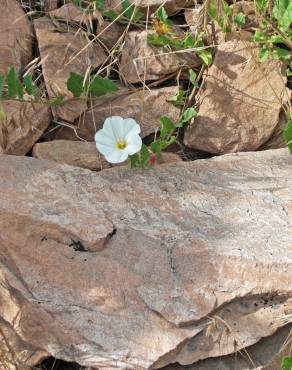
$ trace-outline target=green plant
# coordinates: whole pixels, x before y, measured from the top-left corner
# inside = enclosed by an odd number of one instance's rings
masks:
[[[292,119],[288,119],[287,125],[285,130],[284,133],[284,137],[289,150],[292,154]]]
[[[232,29],[232,10],[228,4],[225,0],[212,0],[207,3],[206,1],[206,3],[208,6],[207,10],[208,14],[213,20],[217,21],[223,32],[230,32]],[[238,17],[236,24],[239,20]],[[242,18],[241,21],[243,21]]]
[[[54,92],[54,97],[50,99],[41,99],[39,89],[35,83],[31,74],[26,74],[21,80],[14,67],[11,67],[5,76],[0,74],[0,117],[1,119],[5,118],[5,113],[3,107],[3,100],[8,99],[14,99],[22,101],[41,102],[55,107],[71,99],[66,100],[64,96]],[[76,98],[84,97],[85,99],[89,95],[99,97],[108,93],[117,91],[118,87],[110,80],[97,75],[86,79],[84,76],[71,72],[67,82],[68,90],[72,92],[73,96]],[[7,85],[7,89],[5,89],[5,85]]]
[[[147,38],[148,44],[158,47],[163,47],[178,51],[185,50],[185,51],[192,50],[196,50],[198,55],[208,67],[212,62],[212,53],[205,46],[203,41],[204,35],[202,32],[199,36],[195,36],[190,32],[185,32],[182,34],[177,34],[175,31],[172,23],[169,19],[166,10],[162,6],[155,14],[155,18],[153,24],[154,32],[148,34]]]
[[[162,152],[169,146],[174,143],[177,139],[175,132],[182,127],[192,119],[197,116],[197,111],[193,108],[187,108],[181,116],[180,120],[178,122],[174,122],[168,117],[164,116],[160,118],[160,131],[158,135],[148,147],[143,143],[140,153],[135,154],[130,157],[131,161],[131,168],[141,168],[143,169],[155,164],[158,160],[159,162],[162,158]]]
[[[288,0],[277,0],[273,3],[273,7],[269,6],[270,2],[266,0],[256,0],[256,8],[260,22],[259,23],[259,27],[256,31],[253,40],[261,45],[261,60],[267,60],[271,56],[278,59],[286,60],[291,62],[292,40],[292,31],[291,27],[292,21],[292,3]]]
[[[292,370],[292,357],[285,357],[282,362],[281,370]]]
[[[67,81],[67,85],[69,92],[70,90],[75,97],[80,97],[81,95],[85,95],[90,94],[94,96],[99,97],[108,93],[117,91],[118,87],[110,80],[97,75],[89,79],[85,79],[84,76],[71,72],[69,77]]]

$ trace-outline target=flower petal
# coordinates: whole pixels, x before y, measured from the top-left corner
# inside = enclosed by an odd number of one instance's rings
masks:
[[[113,149],[111,152],[106,155],[104,155],[107,161],[111,163],[121,163],[128,159],[128,154],[125,150]]]
[[[135,134],[131,134],[127,135],[127,142],[128,144],[126,148],[125,149],[129,155],[132,155],[140,151],[142,146],[142,140],[140,136],[139,135],[134,133]]]
[[[116,145],[116,141],[114,137],[110,135],[110,133],[103,129],[101,130],[99,130],[95,135],[95,141],[98,145],[98,143],[108,146],[115,147]]]
[[[110,154],[114,149],[115,151],[115,148],[103,145],[104,144],[96,143],[96,147],[99,152],[103,155],[105,156]]]
[[[104,130],[116,140],[116,141],[124,139],[125,135],[124,134],[124,120],[122,117],[118,116],[113,116],[106,119],[103,126],[103,130]]]
[[[134,133],[139,134],[141,131],[141,129],[139,125],[135,120],[131,118],[126,118],[128,119],[124,119],[124,133],[125,137],[130,133]]]

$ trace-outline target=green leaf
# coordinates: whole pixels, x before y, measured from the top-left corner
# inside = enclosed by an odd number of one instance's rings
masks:
[[[212,55],[210,51],[206,50],[203,50],[198,52],[198,56],[202,59],[204,63],[208,66],[212,63]]]
[[[182,116],[181,122],[184,124],[185,123],[189,122],[192,118],[196,117],[198,113],[197,112],[195,108],[193,107],[189,107],[191,108],[187,108],[184,112]],[[179,127],[181,126],[176,126]]]
[[[280,26],[288,29],[291,26],[292,22],[292,2],[289,0],[276,0],[275,3],[273,10],[273,14],[274,18],[276,18]]]
[[[3,108],[2,103],[1,101],[0,103],[0,122],[4,121],[6,118],[6,114]]]
[[[32,96],[34,92],[34,87],[35,87],[33,83],[32,76],[30,75],[26,75],[25,77],[24,75],[23,82],[24,80],[25,89],[28,94]]]
[[[159,18],[161,22],[166,23],[168,20],[168,15],[164,7],[162,7],[164,6],[160,7],[156,13],[155,13],[158,18]]]
[[[89,88],[89,92],[93,95],[97,97],[104,95],[108,93],[114,92],[118,90],[118,88],[112,81],[107,78],[104,78],[100,76],[95,76],[90,83]]]
[[[217,5],[216,0],[211,0],[209,4],[208,11],[209,16],[214,19],[217,20],[218,18],[218,9]]]
[[[232,11],[227,2],[223,0],[223,7],[224,11],[227,16],[231,16],[232,12]]]
[[[58,95],[56,96],[49,101],[50,106],[58,106],[62,104],[65,99],[65,96],[63,95]]]
[[[253,40],[256,42],[263,42],[267,41],[267,37],[266,34],[258,30],[257,29],[254,35]]]
[[[81,8],[82,6],[82,0],[73,0],[72,2],[77,6]]]
[[[148,34],[147,37],[147,42],[151,45],[159,47],[167,46],[172,44],[172,41],[168,35],[158,35],[155,33],[151,34]]]
[[[8,85],[8,96],[11,98],[18,97],[19,99],[23,99],[23,89],[22,84],[14,67],[11,67],[9,70],[7,77]]]
[[[175,96],[167,99],[167,101],[171,103],[175,106],[177,107],[182,106],[184,106],[186,99],[187,92],[183,90],[179,90]]]
[[[292,357],[285,357],[282,362],[282,365],[281,370],[292,370]]]
[[[138,168],[140,163],[139,157],[137,153],[135,154],[130,156],[131,168]]]
[[[174,123],[172,120],[165,116],[162,116],[160,119],[161,128],[160,131],[160,135],[163,139],[164,138],[175,130],[175,128],[176,128]]]
[[[176,141],[176,137],[175,136],[171,136],[169,140],[161,140],[161,147],[163,151],[165,149]]]
[[[95,2],[97,9],[101,11],[102,12],[104,12],[105,8],[105,0],[95,0]]]
[[[73,72],[71,72],[69,77],[67,81],[67,87],[70,92],[75,96],[73,97],[80,97],[84,91],[85,87],[84,86],[84,77],[80,75]]]
[[[255,0],[257,10],[263,13],[264,13],[267,7],[268,3],[269,0]]]
[[[153,142],[152,142],[150,146],[152,152],[155,153],[159,161],[161,158],[162,144],[161,140],[157,140]]]
[[[5,76],[1,74],[0,75],[0,103],[1,103],[3,96],[3,92],[5,80]]]
[[[197,76],[196,72],[191,69],[189,69],[189,75],[190,81],[194,87],[198,87],[199,86],[197,80],[196,81],[197,77]]]
[[[263,62],[267,60],[268,60],[270,53],[270,49],[265,45],[264,44],[260,51],[259,57],[261,62]]]
[[[24,83],[25,89],[28,94],[34,98],[36,98],[38,89],[37,88],[33,81],[32,77],[29,73],[28,75],[24,76]]]
[[[276,48],[275,52],[275,56],[277,59],[288,60],[292,57],[291,51],[281,48]]]
[[[267,38],[267,42],[268,41],[272,43],[282,43],[284,42],[284,38],[282,36],[275,34],[270,36]]]
[[[290,152],[292,152],[292,120],[289,120],[287,124],[286,128],[284,132],[284,137],[287,145]]]
[[[108,10],[103,12],[103,16],[107,17],[108,18],[112,21],[115,21],[119,16],[119,14],[113,10]]]
[[[182,42],[181,48],[183,49],[187,49],[196,48],[198,45],[197,39],[191,33],[187,33],[186,37],[185,38]]]
[[[142,146],[140,154],[140,159],[141,167],[144,168],[148,166],[149,164],[150,156],[150,152],[148,148],[145,144],[142,144]]]
[[[243,27],[246,23],[246,17],[244,13],[240,12],[234,17],[234,21],[238,26]]]
[[[125,15],[129,20],[131,19],[135,21],[138,20],[143,17],[143,13],[133,4],[130,3],[129,0],[122,0],[122,7]]]

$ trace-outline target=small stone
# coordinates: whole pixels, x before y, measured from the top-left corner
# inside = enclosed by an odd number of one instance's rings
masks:
[[[234,39],[219,46],[213,64],[206,75],[202,91],[198,98],[199,104],[198,117],[186,129],[184,141],[186,146],[215,154],[219,154],[242,151],[255,151],[271,137],[277,125],[282,103],[281,99],[286,98],[285,89],[286,78],[283,64],[276,60],[269,60],[262,63],[257,62],[259,50],[256,44],[245,40]]]
[[[179,52],[167,51],[166,49],[153,46],[148,43],[147,39],[148,31],[130,31],[125,38],[125,44],[123,48],[122,53],[119,71],[128,83],[140,83],[146,80],[146,81],[157,80],[167,75],[180,70],[182,68],[191,68],[201,66],[201,61],[194,51],[190,52]]]
[[[79,98],[74,98],[72,93],[67,89],[67,81],[71,72],[84,75],[88,69],[92,69],[97,67],[103,63],[106,58],[103,48],[99,44],[87,45],[88,41],[80,32],[76,35],[76,30],[72,29],[68,26],[61,33],[51,20],[45,16],[34,21],[38,43],[42,60],[42,64],[43,74],[48,92],[50,98],[54,98],[57,94],[63,95],[67,99],[72,99],[52,108],[55,119],[59,118],[68,122],[73,122],[81,113],[87,109],[87,103],[86,99]],[[84,49],[76,58],[75,55]]]
[[[61,140],[53,140],[53,141],[38,143],[34,146],[32,155],[37,158],[42,159],[52,160],[59,163],[64,164],[85,168],[95,171],[110,167],[109,163],[97,152],[96,146],[94,142],[77,141]]]
[[[30,102],[22,102],[14,100],[6,100],[2,102],[5,118],[1,121],[0,130],[0,152],[2,153],[16,155],[24,155],[30,151],[34,144],[40,137],[48,126],[51,120],[51,109],[46,105],[35,103],[31,104]]]
[[[32,43],[33,45],[33,34],[31,24],[27,16],[18,1],[14,0],[0,0],[0,46],[1,44],[0,53],[0,74],[6,74],[9,68],[13,66],[18,70],[23,70],[26,65],[32,60],[33,56]]]

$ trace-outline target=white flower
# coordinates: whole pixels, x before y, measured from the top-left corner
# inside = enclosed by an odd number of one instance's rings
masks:
[[[97,149],[106,159],[109,163],[120,163],[126,161],[129,155],[132,155],[140,151],[142,146],[142,140],[139,134],[142,130],[135,120],[130,118],[124,119],[118,116],[113,116],[106,119],[102,129],[95,134],[95,140]]]

